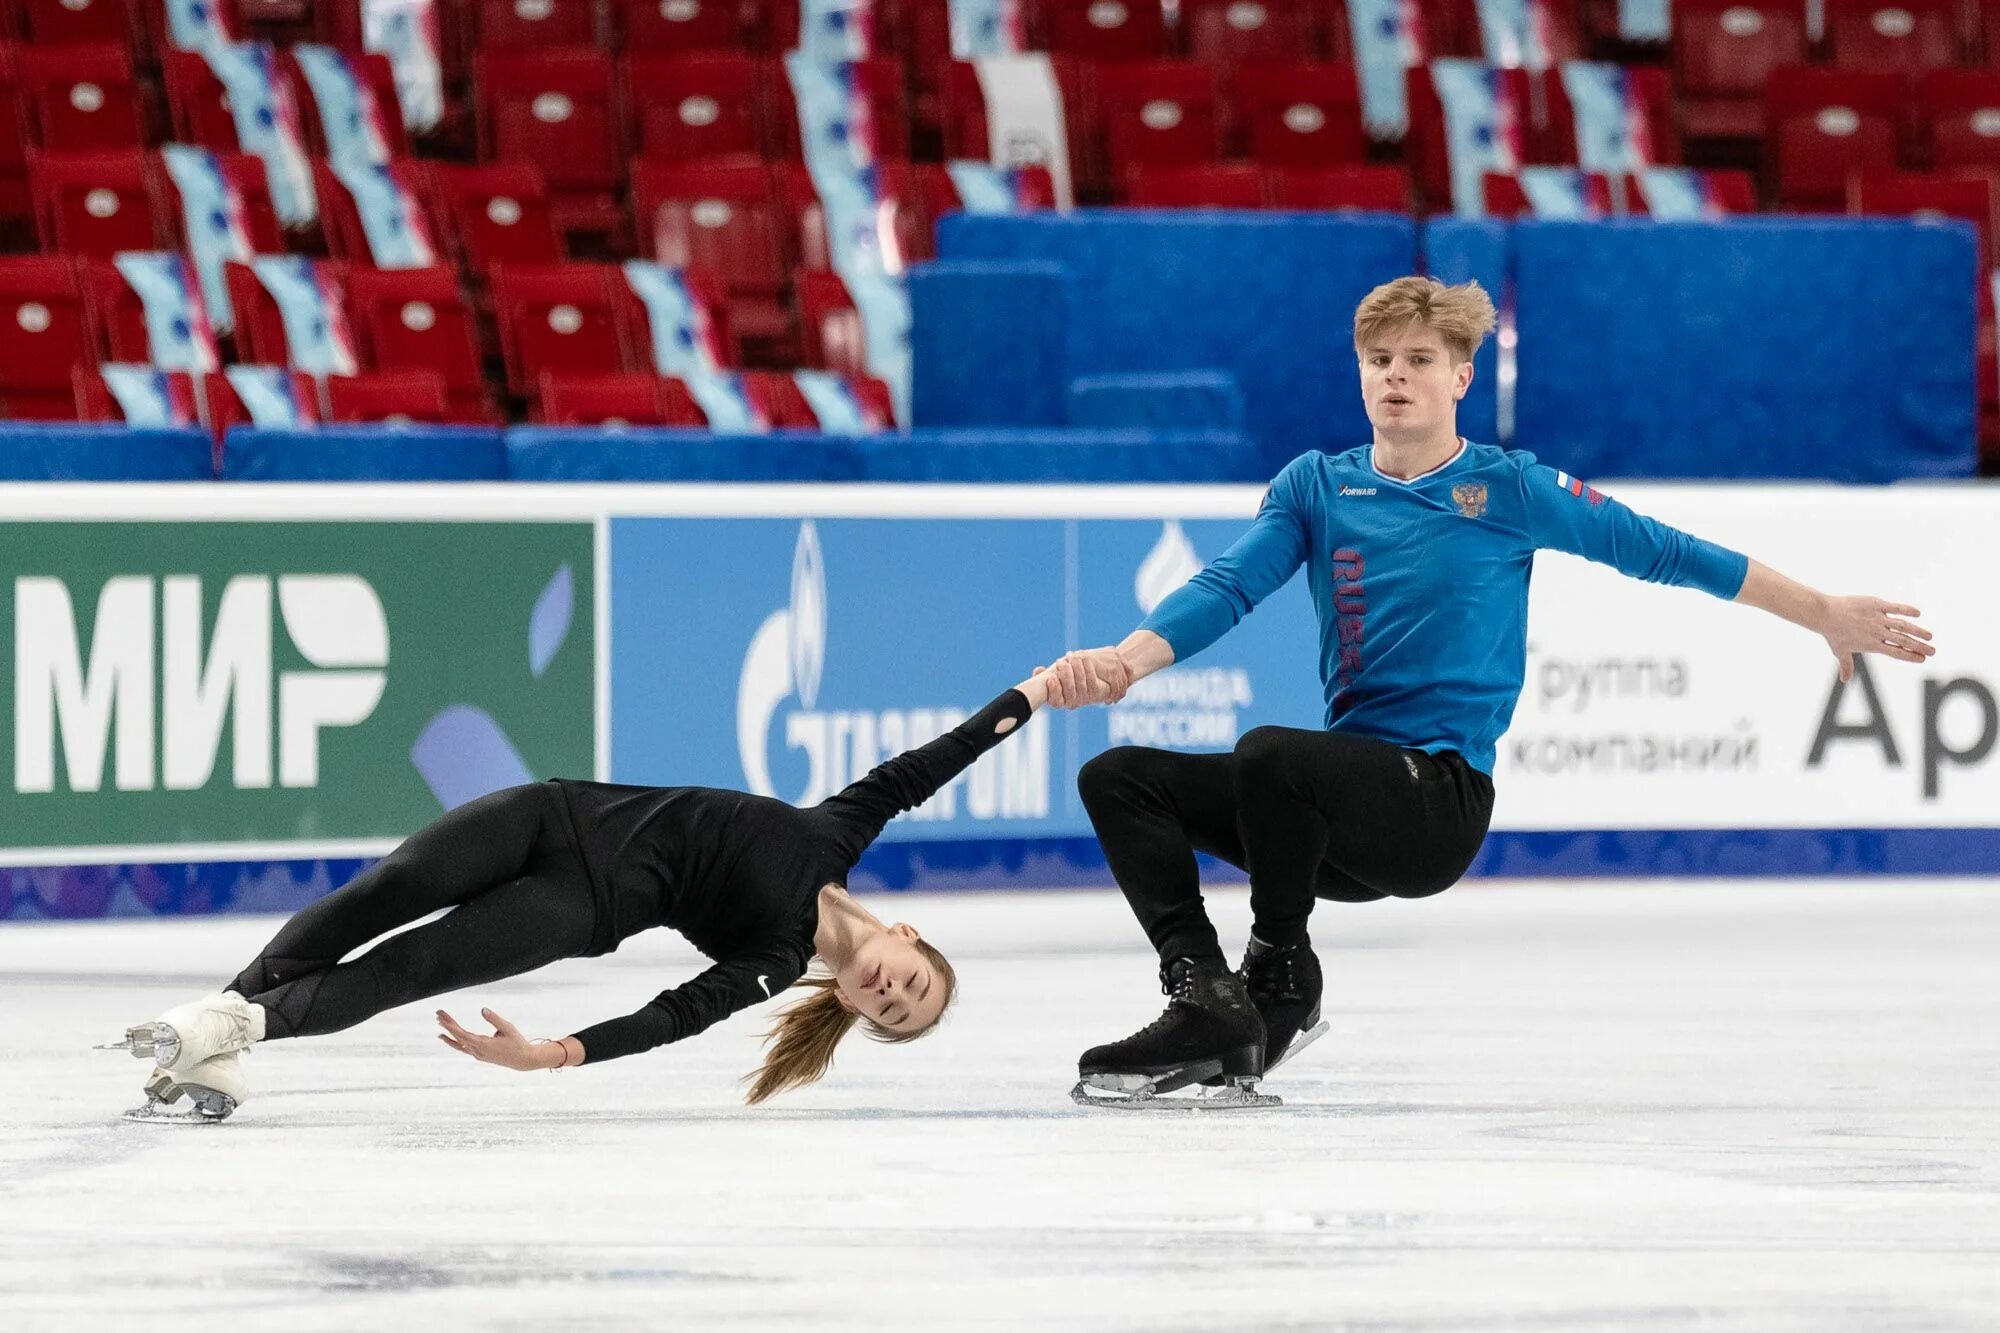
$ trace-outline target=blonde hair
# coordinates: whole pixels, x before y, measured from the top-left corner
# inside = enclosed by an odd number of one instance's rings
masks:
[[[767,1051],[763,1064],[743,1081],[752,1083],[745,1100],[754,1106],[781,1092],[820,1080],[832,1063],[838,1044],[858,1022],[873,1040],[900,1045],[929,1034],[951,1004],[956,994],[955,970],[935,947],[919,938],[913,945],[925,958],[946,990],[937,1021],[921,1029],[899,1033],[842,1006],[837,980],[831,973],[815,970],[793,985],[810,993],[778,1014],[776,1025],[765,1034]]]
[[[1496,311],[1490,296],[1476,281],[1450,286],[1427,276],[1406,276],[1376,287],[1358,305],[1353,323],[1356,348],[1374,345],[1387,335],[1412,324],[1436,331],[1457,363],[1470,360],[1486,336],[1496,327]]]

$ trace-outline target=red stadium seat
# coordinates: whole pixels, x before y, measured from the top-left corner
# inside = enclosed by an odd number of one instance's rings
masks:
[[[228,151],[239,151],[240,144],[233,115],[229,108],[226,91],[202,55],[189,51],[169,50],[162,53],[161,66],[172,129],[175,140]],[[286,75],[281,64],[276,75],[282,80]]]
[[[1189,166],[1139,168],[1132,171],[1125,203],[1142,208],[1203,208],[1260,209],[1266,205],[1266,190],[1263,170],[1254,164],[1230,163]]]
[[[650,374],[568,376],[544,374],[533,419],[549,426],[623,425],[661,427],[703,428],[707,420],[683,384],[673,379]]]
[[[1211,67],[1187,62],[1137,62],[1100,68],[1096,74],[1098,104],[1102,117],[1108,169],[1114,182],[1136,167],[1204,164],[1218,158],[1216,74]]]
[[[1181,0],[1180,25],[1190,57],[1212,65],[1233,65],[1246,60],[1316,60],[1329,49],[1327,27],[1331,16],[1327,7],[1313,0]]]
[[[933,224],[917,169],[907,162],[882,163],[877,172],[879,202],[875,217],[877,241],[892,272],[934,255]],[[823,208],[809,172],[798,164],[779,164],[773,171],[778,197],[791,213],[793,234],[799,238],[799,260],[806,268],[825,269],[834,267]]]
[[[409,153],[410,147],[401,112],[393,71],[386,56],[379,53],[352,50],[344,53],[356,67],[356,72],[373,97],[379,113],[381,130],[392,155],[402,157]],[[296,92],[298,105],[307,131],[310,151],[322,155],[329,153],[328,138],[309,84],[298,67],[294,56],[287,51],[280,64]]]
[[[637,156],[651,160],[679,161],[761,153],[766,139],[765,101],[769,71],[765,63],[745,53],[718,52],[687,55],[640,55],[628,57],[623,66],[629,137]]]
[[[460,287],[456,271],[447,267],[395,270],[356,267],[347,271],[347,305],[357,333],[367,348],[370,365],[382,371],[421,369],[435,373],[443,382],[457,420],[485,420],[494,417],[480,359],[475,316]]]
[[[88,151],[140,147],[146,143],[144,115],[128,52],[124,46],[68,46],[22,49],[17,60],[18,83],[41,147],[58,151]]]
[[[1162,0],[1042,0],[1040,7],[1048,50],[1094,61],[1124,61],[1157,59],[1168,53]]]
[[[742,22],[742,7],[731,0],[613,0],[612,15],[624,51],[670,54],[748,50],[752,41]]]
[[[232,427],[254,425],[254,419],[225,373],[218,371],[201,376],[200,388],[208,422],[212,432],[220,441]],[[290,374],[294,401],[304,423],[316,423],[320,417],[318,384],[314,377],[300,372]]]
[[[1509,67],[1529,67],[1531,53],[1522,48],[1502,49],[1487,41],[1475,0],[1442,0],[1434,6],[1434,18],[1445,40],[1437,54],[1461,54]],[[1534,0],[1526,6],[1530,22],[1539,27],[1541,40],[1552,62],[1580,58],[1584,53],[1582,29],[1573,0]]]
[[[1825,0],[1825,29],[1835,65],[1858,69],[1916,71],[1955,64],[1961,59],[1961,14],[1957,0]]]
[[[740,379],[745,396],[773,429],[819,431],[821,424],[810,403],[789,372],[745,372]],[[894,423],[892,399],[886,385],[879,380],[865,375],[843,375],[841,379],[863,408],[883,421]]]
[[[993,160],[984,95],[975,64],[956,60],[947,68],[941,94],[941,127],[946,159]],[[1085,92],[1086,78],[1080,66],[1058,55],[1049,62],[1061,101],[1069,146],[1073,179],[1091,184],[1099,172],[1092,149],[1096,139],[1098,122],[1093,101]],[[1017,159],[1007,165],[1022,165]]]
[[[76,255],[107,256],[123,250],[153,250],[164,244],[169,233],[155,210],[147,157],[137,149],[120,152],[36,154],[29,163],[38,229],[44,251]]]
[[[773,190],[769,167],[760,159],[734,159],[725,161],[671,165],[639,162],[632,169],[639,252],[675,268],[696,269],[715,275],[727,293],[731,324],[746,356],[757,357],[772,346],[789,346],[792,325],[783,294],[800,246],[790,211]]]
[[[1895,172],[1891,173],[1863,173],[1856,178],[1849,199],[1849,212],[1866,215],[1911,216],[1923,219],[1951,218],[1969,222],[1977,229],[1980,260],[1980,284],[1985,287],[1985,276],[1998,262],[1994,248],[1996,212],[1996,180],[1989,175],[1957,176]]]
[[[590,46],[598,44],[594,7],[590,0],[469,0],[467,7],[474,27],[476,47],[481,51],[531,51],[570,46]]]
[[[1442,106],[1428,68],[1413,68],[1406,73],[1409,125],[1404,146],[1405,157],[1426,208],[1434,212],[1451,208],[1451,167]],[[1529,73],[1520,69],[1502,69],[1497,72],[1502,91],[1526,121],[1529,110],[1534,104]],[[1523,152],[1533,148],[1523,123]]]
[[[800,312],[804,364],[858,377],[867,373],[867,354],[865,330],[844,282],[835,272],[807,270],[797,274],[796,287]]]
[[[346,187],[323,160],[313,163],[315,193],[318,201],[320,227],[329,255],[334,259],[366,264],[374,263],[371,249],[354,202]],[[388,165],[388,174],[416,204],[432,241],[441,248],[444,238],[428,206],[430,178],[423,164],[409,160],[398,160]],[[448,257],[439,249],[439,260]]]
[[[214,156],[219,171],[227,184],[233,187],[242,201],[244,225],[253,249],[259,253],[280,253],[285,250],[284,231],[277,217],[263,160],[251,154],[216,152]],[[163,202],[174,202],[173,216],[181,239],[185,241],[185,213],[179,206],[179,196],[171,174],[162,167],[157,176]]]
[[[477,275],[496,265],[536,265],[562,263],[569,257],[555,225],[541,172],[529,163],[501,163],[482,166],[438,163],[431,170],[438,210],[463,263]]]
[[[1531,216],[1533,212],[1530,202],[1517,176],[1512,173],[1487,172],[1483,174],[1483,190],[1486,214],[1493,217],[1510,220],[1518,217]],[[1586,173],[1584,185],[1587,215],[1594,217],[1609,217],[1613,211],[1613,188],[1610,178],[1600,173]]]
[[[77,273],[70,260],[51,256],[0,256],[0,413],[12,418],[73,419],[76,408],[70,375],[77,362],[95,363],[99,356],[90,331]]]
[[[140,33],[132,0],[20,0],[26,37],[38,48],[87,45],[116,45],[132,49],[136,47]]]
[[[571,47],[534,51],[481,52],[476,63],[481,160],[523,160],[539,166],[550,193],[552,215],[560,232],[617,233],[623,218],[616,198],[625,175],[611,61],[600,51]]]
[[[906,98],[903,68],[898,60],[888,57],[875,57],[853,63],[850,68],[858,92],[868,107],[876,159],[905,160],[910,156],[909,111]],[[797,159],[802,153],[796,104],[790,81],[780,65],[773,77],[769,98],[776,141],[786,155]]]
[[[1312,168],[1273,168],[1266,171],[1268,196],[1274,208],[1304,211],[1374,211],[1404,213],[1410,210],[1410,177],[1401,167],[1382,165]]]
[[[250,266],[232,261],[225,266],[225,280],[235,316],[234,333],[239,361],[254,364],[282,366],[291,364],[290,348],[278,306]],[[335,261],[315,261],[324,284],[338,296],[340,318],[348,319],[345,304],[348,266]]]
[[[16,66],[21,49],[11,42],[0,42],[0,249],[30,249],[34,243],[33,212],[27,178],[28,125],[18,92]]]
[[[1768,146],[1775,153],[1777,197],[1782,206],[1810,210],[1839,210],[1845,203],[1849,177],[1859,172],[1892,170],[1896,164],[1897,130],[1904,84],[1895,74],[1806,68],[1785,68],[1774,71],[1766,92],[1767,117],[1772,130]]]
[[[623,279],[614,266],[593,264],[567,264],[536,267],[497,267],[492,274],[492,299],[510,391],[525,398],[538,391],[543,374],[598,374],[633,371],[640,367],[627,326],[628,299],[621,291]]]
[[[1681,162],[1682,152],[1671,88],[1665,71],[1656,67],[1630,66],[1625,70],[1632,92],[1644,109],[1643,121],[1650,141],[1642,149],[1642,158],[1651,165],[1672,165]],[[1574,112],[1560,71],[1549,71],[1542,77],[1542,97],[1549,117],[1541,156],[1551,163],[1576,162]]]
[[[154,357],[141,299],[112,263],[100,260],[83,262],[78,266],[85,307],[95,344],[111,362],[149,363]]]
[[[1919,133],[1932,169],[1940,171],[1976,169],[2000,171],[2000,71],[1954,70],[1931,70],[1920,78],[1918,96]]]
[[[1674,78],[1680,99],[1684,134],[1691,138],[1756,138],[1763,134],[1765,106],[1761,94],[1773,69],[1803,62],[1807,53],[1804,4],[1799,0],[1675,0],[1672,10]]]
[[[1741,171],[1708,169],[1702,172],[1710,207],[1723,214],[1746,214],[1758,211],[1755,184],[1749,173]],[[1627,213],[1641,217],[1649,215],[1649,208],[1638,175],[1628,175],[1623,180],[1624,206]]]
[[[1257,62],[1241,66],[1232,73],[1229,102],[1231,115],[1250,157],[1264,163],[1289,166],[1327,166],[1366,161],[1368,149],[1355,71],[1350,65],[1310,62]]]
[[[936,223],[944,214],[963,210],[963,202],[948,170],[939,164],[919,164],[916,169],[918,182],[925,194],[926,209],[935,231]],[[1030,167],[1017,169],[1019,202],[1024,211],[1052,210],[1056,205],[1053,182],[1046,167]]]
[[[443,424],[466,420],[453,413],[442,377],[421,369],[325,376],[326,420],[333,423],[392,422]]]
[[[98,365],[78,364],[72,371],[73,394],[77,418],[87,422],[121,422],[126,419],[118,401],[108,388]],[[181,425],[201,425],[200,406],[193,377],[187,371],[164,372],[169,399],[178,416]]]

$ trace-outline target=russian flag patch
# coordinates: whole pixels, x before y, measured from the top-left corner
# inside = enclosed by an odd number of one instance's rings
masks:
[[[1562,471],[1558,471],[1556,475],[1559,486],[1574,496],[1585,499],[1592,505],[1597,505],[1605,499],[1602,493]]]

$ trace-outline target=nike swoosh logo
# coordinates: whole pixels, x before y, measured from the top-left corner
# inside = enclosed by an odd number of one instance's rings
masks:
[[[768,983],[768,977],[761,974],[758,978],[758,982],[766,998],[769,998],[771,994]]]

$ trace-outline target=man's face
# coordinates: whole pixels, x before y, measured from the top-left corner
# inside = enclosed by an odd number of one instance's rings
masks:
[[[1372,425],[1380,436],[1391,441],[1416,441],[1455,431],[1455,408],[1470,384],[1473,372],[1470,361],[1455,363],[1442,338],[1425,325],[1414,323],[1374,337],[1367,346],[1357,347],[1364,404]]]

